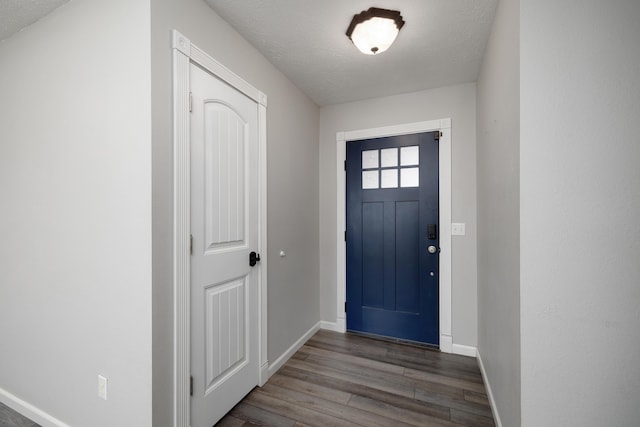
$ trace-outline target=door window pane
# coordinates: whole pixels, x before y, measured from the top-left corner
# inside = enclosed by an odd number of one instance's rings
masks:
[[[379,188],[378,170],[371,171],[362,171],[362,189],[375,189]]]
[[[402,168],[401,171],[401,187],[405,188],[408,187],[419,187],[419,168]]]
[[[381,179],[381,188],[398,188],[398,169],[386,169],[382,170]]]
[[[366,150],[362,152],[362,168],[366,169],[379,168],[378,154],[378,150]]]
[[[381,149],[381,167],[398,167],[398,148],[389,148],[387,149]],[[384,176],[383,179],[384,181]]]
[[[419,146],[411,146],[407,147],[401,147],[401,166],[406,166],[419,165]]]

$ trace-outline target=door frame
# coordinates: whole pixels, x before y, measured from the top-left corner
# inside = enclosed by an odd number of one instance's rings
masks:
[[[337,311],[336,330],[340,332],[346,332],[346,315],[345,311],[346,291],[346,243],[344,237],[344,233],[346,229],[346,172],[344,167],[346,158],[346,142],[351,141],[434,131],[442,132],[439,142],[439,234],[440,238],[439,277],[439,345],[442,352],[451,353],[453,345],[451,325],[451,317],[452,313],[451,304],[451,155],[451,118],[402,124],[391,126],[339,132],[336,133],[337,151],[337,228],[336,232],[337,242]]]
[[[258,246],[257,251],[262,255],[258,273],[259,341],[259,385],[261,386],[268,380],[267,335],[267,174],[266,149],[266,118],[267,96],[190,42],[190,40],[176,30],[172,30],[171,45],[173,53],[173,126],[174,167],[173,258],[174,364],[174,423],[174,427],[189,427],[190,422],[190,230],[190,66],[193,62],[258,103],[258,162],[259,196]]]

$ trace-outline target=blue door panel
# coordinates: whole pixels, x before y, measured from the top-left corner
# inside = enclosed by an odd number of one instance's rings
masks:
[[[429,254],[426,249],[430,245],[438,246],[438,239],[428,239],[428,224],[438,224],[438,142],[433,133],[426,133],[348,142],[347,149],[347,330],[362,332],[438,345],[439,341],[438,322],[438,254]],[[362,152],[366,150],[378,150],[379,159],[383,149],[405,147],[419,146],[419,187],[362,189]],[[400,178],[402,168],[414,166],[391,165],[379,163],[377,168],[368,168],[367,171],[379,171],[379,178],[385,169],[397,169]]]
[[[420,313],[420,262],[419,257],[420,253],[419,240],[419,201],[404,201],[396,203],[396,237],[395,242],[396,252],[395,269],[389,268],[389,270],[395,270],[396,276],[396,310],[414,313]]]
[[[362,304],[366,306],[383,308],[384,304],[384,249],[383,220],[384,204],[379,202],[377,203],[362,203],[362,237],[363,243],[362,272],[363,282],[369,284],[363,289]]]
[[[393,264],[396,259],[396,250],[395,246],[396,236],[395,228],[396,220],[396,210],[395,208],[396,202],[390,201],[384,201],[385,208],[384,225],[384,256],[383,273],[384,281],[383,308],[386,310],[394,310],[396,306],[396,277],[394,269],[384,268],[384,266]]]
[[[363,332],[390,337],[409,339],[405,336],[398,337],[398,331],[404,331],[413,329],[420,320],[420,316],[415,313],[409,313],[395,312],[367,307],[363,307]],[[417,341],[415,338],[411,340]]]

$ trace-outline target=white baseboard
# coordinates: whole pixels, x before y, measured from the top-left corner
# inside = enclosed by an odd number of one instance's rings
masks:
[[[452,344],[452,353],[455,354],[473,357],[477,357],[477,351],[476,347],[469,346],[458,344]]]
[[[320,328],[322,329],[329,330],[341,333],[345,333],[346,331],[346,320],[343,316],[342,318],[338,317],[335,322],[321,321],[320,324]]]
[[[480,353],[478,350],[476,350],[478,362],[487,392],[487,394],[496,425],[496,427],[502,427],[502,425],[498,411],[495,402],[492,391],[491,386],[484,367]]]
[[[339,324],[335,322],[321,321],[320,324],[320,329],[327,330],[344,333],[345,332],[344,328],[339,325]]]
[[[271,364],[269,364],[268,372],[270,377],[274,375],[313,335],[320,329],[321,322],[318,322],[311,328],[301,337],[288,349]]]
[[[28,403],[7,391],[1,388],[0,389],[0,402],[17,412],[30,419],[43,427],[70,427],[68,425],[36,407]]]

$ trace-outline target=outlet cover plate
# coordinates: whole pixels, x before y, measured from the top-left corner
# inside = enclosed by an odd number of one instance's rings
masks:
[[[103,399],[107,401],[107,385],[108,381],[107,378],[101,375],[98,375],[98,396]]]
[[[452,223],[452,228],[451,226],[452,234],[452,235],[456,235],[461,236],[466,234],[465,225],[465,223]]]

